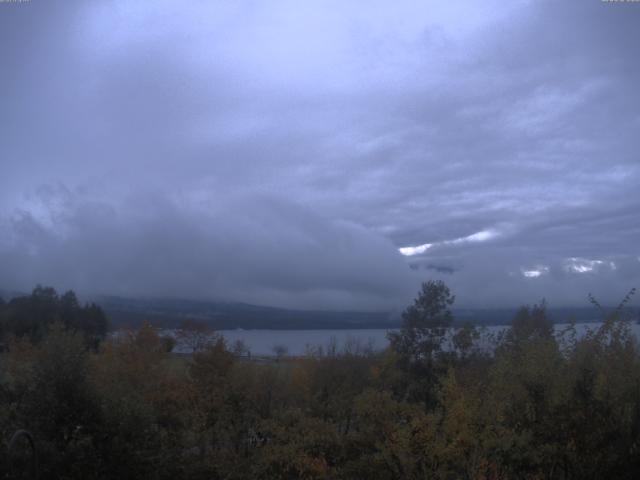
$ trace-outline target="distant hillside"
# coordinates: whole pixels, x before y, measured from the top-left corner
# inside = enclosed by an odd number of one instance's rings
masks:
[[[342,329],[397,328],[401,323],[400,312],[334,311],[294,310],[241,303],[159,298],[130,298],[111,296],[100,296],[87,299],[101,306],[109,318],[112,328],[136,327],[147,321],[164,328],[177,328],[185,318],[206,322],[212,329]],[[453,308],[454,322],[459,325],[469,322],[476,325],[509,325],[518,308],[501,308],[473,309]],[[591,306],[571,307],[548,308],[548,314],[553,323],[563,323],[572,319],[579,323],[601,320],[599,312]],[[29,294],[14,291],[0,290],[0,297],[7,301],[12,298]]]
[[[177,328],[185,318],[204,322],[214,329],[334,329],[397,328],[401,323],[400,313],[387,312],[293,310],[240,303],[167,299],[129,298],[106,296],[92,299],[102,307],[108,316],[114,329],[126,326],[135,327],[146,321],[165,328]],[[501,309],[454,309],[455,323],[459,325],[468,322],[478,325],[504,325],[510,323],[517,308],[503,308]],[[591,307],[549,309],[549,316],[554,323],[563,323],[572,319],[578,322],[590,322],[598,320],[598,312]]]
[[[147,320],[156,325],[168,328],[177,328],[184,319],[198,320],[206,323],[214,329],[319,329],[370,328],[392,328],[399,325],[399,316],[384,312],[330,311],[312,311],[292,310],[239,303],[165,299],[134,299],[118,297],[100,297],[93,300],[104,309],[111,321],[113,329],[128,325],[134,327]]]

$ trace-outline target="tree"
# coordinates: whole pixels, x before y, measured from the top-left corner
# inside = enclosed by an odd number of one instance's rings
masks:
[[[211,329],[206,323],[189,319],[182,322],[177,336],[179,344],[193,353],[195,353],[203,350],[210,345],[216,340],[216,337]]]
[[[440,351],[444,340],[447,328],[451,326],[453,318],[450,308],[456,299],[444,282],[431,280],[424,283],[413,305],[409,306],[402,314],[403,324],[400,332],[393,332],[388,335],[392,348],[402,355],[408,357],[410,361],[429,360]]]
[[[447,361],[441,350],[447,331],[454,320],[450,308],[455,299],[443,281],[426,281],[413,304],[402,313],[403,323],[399,332],[392,332],[388,334],[392,351],[395,356],[394,362],[401,375],[394,377],[392,390],[405,399],[424,403],[426,408],[432,408],[437,401],[437,389],[438,379],[446,370]]]
[[[59,297],[55,289],[38,285],[29,296],[14,297],[3,309],[4,313],[0,317],[2,334],[12,334],[19,337],[27,337],[33,341],[39,342],[46,334],[50,326],[56,322],[61,322],[66,329],[83,334],[86,343],[95,349],[106,334],[108,325],[107,317],[99,306],[92,304],[82,307],[73,291],[69,291]]]
[[[165,352],[170,353],[172,352],[175,347],[177,343],[176,339],[172,336],[166,335],[160,337],[163,348]]]
[[[175,398],[189,392],[183,385],[176,385],[169,379],[166,347],[153,326],[146,321],[138,330],[121,332],[103,343],[100,352],[92,358],[92,380],[99,395],[102,408],[103,426],[95,440],[96,448],[104,462],[104,478],[159,478],[157,471],[166,471],[169,477],[172,456],[163,448],[167,433],[160,426],[173,424],[169,398]],[[183,403],[176,408],[187,410]]]
[[[276,357],[277,361],[279,361],[288,354],[288,347],[285,345],[279,344],[272,346],[272,351]]]
[[[91,442],[101,420],[99,399],[90,379],[89,356],[82,335],[65,329],[61,323],[54,323],[34,351],[31,368],[28,373],[29,389],[24,397],[19,399],[15,405],[18,416],[19,423],[32,432],[37,440],[43,478],[72,478],[74,469],[88,468],[96,463],[95,452]]]
[[[452,338],[452,342],[455,350],[461,361],[467,359],[473,352],[476,343],[480,337],[480,332],[471,323],[467,322],[461,328],[457,329]]]
[[[543,299],[540,304],[532,307],[526,306],[521,307],[517,312],[512,322],[511,327],[507,332],[505,338],[505,345],[509,347],[518,347],[533,341],[539,340],[544,341],[552,339],[553,335],[553,326],[546,313],[546,303]]]
[[[234,343],[231,349],[235,356],[240,357],[244,357],[251,358],[251,352],[249,346],[241,339],[237,339]]]
[[[3,321],[5,333],[9,333],[20,337],[27,336],[33,341],[41,340],[46,334],[48,327],[59,319],[59,299],[56,291],[52,288],[38,285],[29,296],[14,297],[7,305]]]

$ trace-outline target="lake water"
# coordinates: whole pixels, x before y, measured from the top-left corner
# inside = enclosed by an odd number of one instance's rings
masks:
[[[238,339],[246,344],[252,355],[263,356],[274,355],[274,347],[279,346],[284,347],[287,355],[304,355],[310,347],[321,346],[325,348],[334,341],[339,351],[348,345],[370,346],[376,350],[384,349],[388,345],[387,334],[389,330],[383,329],[318,330],[237,330],[223,330],[216,332],[223,336],[231,348]],[[490,337],[498,334],[507,328],[506,326],[492,326],[482,328],[481,345],[490,345]],[[601,322],[575,324],[578,337],[584,335],[589,329],[593,330],[599,327]],[[640,325],[634,323],[630,325],[633,333],[640,339]],[[554,327],[556,332],[560,332],[569,325],[557,323]],[[178,345],[174,351],[186,353],[186,349]]]

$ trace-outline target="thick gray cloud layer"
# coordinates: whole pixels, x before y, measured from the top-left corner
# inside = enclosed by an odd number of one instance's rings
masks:
[[[535,301],[543,296],[557,304],[581,304],[590,290],[606,301],[615,301],[640,281],[640,138],[640,56],[640,4],[613,2],[374,2],[364,9],[356,2],[59,2],[0,3],[0,262],[0,288],[25,288],[40,281],[87,292],[225,298],[284,306],[335,308],[394,308],[408,301],[422,279],[441,277],[453,286],[461,304],[490,306]],[[403,258],[396,249],[426,245]]]
[[[37,278],[46,283],[57,284],[63,279],[66,284],[87,292],[107,292],[120,295],[156,295],[227,300],[231,299],[301,308],[388,308],[412,286],[407,277],[405,264],[398,257],[390,241],[355,224],[323,218],[289,202],[266,196],[247,198],[230,197],[216,203],[205,202],[196,207],[190,202],[169,201],[165,196],[134,195],[117,204],[91,201],[80,193],[48,188],[39,191],[34,205],[45,204],[46,216],[36,217],[26,210],[15,215],[8,226],[14,237],[10,243],[21,246],[0,253],[0,260],[6,268],[0,278],[2,282],[26,288]]]

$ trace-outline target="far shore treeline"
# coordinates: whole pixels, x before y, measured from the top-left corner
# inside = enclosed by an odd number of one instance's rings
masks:
[[[8,441],[17,430],[27,430],[35,440],[40,478],[63,479],[390,479],[634,479],[640,476],[640,347],[629,326],[636,313],[629,306],[634,289],[613,309],[605,309],[590,295],[594,316],[600,316],[599,327],[578,336],[572,323],[556,335],[545,303],[520,308],[512,318],[510,327],[492,337],[492,349],[481,348],[478,328],[455,319],[454,295],[442,281],[425,282],[414,302],[403,311],[400,329],[389,333],[389,347],[379,352],[358,343],[316,346],[303,357],[276,356],[269,361],[253,361],[240,345],[228,345],[222,337],[191,330],[193,354],[172,355],[171,345],[150,322],[109,336],[106,314],[95,304],[81,305],[72,291],[60,295],[51,288],[38,287],[29,295],[0,302],[0,478],[32,478],[31,451],[26,443],[9,450]],[[453,348],[444,348],[445,339],[451,338]]]

